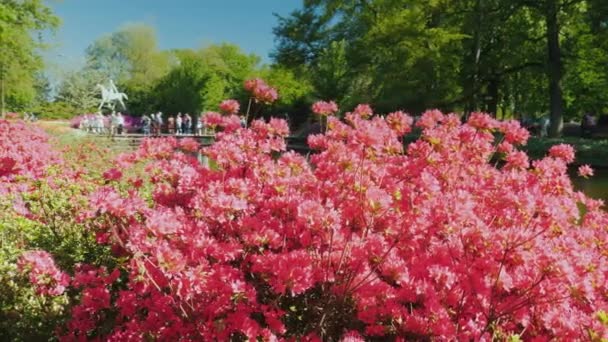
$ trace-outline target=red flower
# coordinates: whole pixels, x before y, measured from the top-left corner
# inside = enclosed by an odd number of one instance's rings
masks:
[[[122,176],[122,172],[119,170],[115,168],[113,168],[104,172],[103,175],[104,179],[108,180],[106,181],[111,181],[120,180]]]

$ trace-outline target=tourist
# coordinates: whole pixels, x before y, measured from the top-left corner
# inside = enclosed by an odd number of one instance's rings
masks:
[[[158,127],[158,122],[156,118],[156,114],[155,113],[151,113],[153,114],[150,114],[151,120],[151,133],[154,137],[155,136],[157,135]]]
[[[246,128],[247,124],[246,119],[244,115],[240,115],[240,120],[241,126],[242,128]]]
[[[84,115],[79,124],[79,129],[85,131],[85,133],[88,129],[89,123],[89,119],[87,115]],[[29,120],[29,116],[28,116],[26,120]],[[25,113],[26,115],[28,114],[26,113]]]
[[[541,117],[539,125],[540,125],[540,135],[541,137],[545,137],[549,135],[548,134],[549,128],[551,123],[549,114],[547,114],[542,117]]]
[[[142,117],[142,131],[145,137],[150,135],[151,121],[150,117],[148,115],[144,114]]]
[[[175,118],[171,116],[171,117],[168,118],[168,133],[171,134],[175,134]]]
[[[179,113],[178,113],[175,121],[176,129],[176,135],[180,135],[183,133],[182,129],[183,125],[182,127],[183,120],[181,112]]]
[[[204,126],[203,119],[202,115],[200,115],[197,120],[196,127],[196,134],[200,136],[201,135],[203,135],[203,128]]]
[[[116,134],[116,130],[118,125],[118,118],[115,112],[112,112],[110,116],[110,120],[109,124],[110,124],[109,134],[110,136],[114,136]]]
[[[582,119],[581,124],[581,137],[586,138],[591,138],[593,134],[593,130],[596,124],[595,121],[594,117],[589,113],[585,113],[585,114]]]
[[[192,134],[192,117],[187,113],[186,112],[184,119],[183,126],[184,124],[184,134],[188,134],[188,135]]]
[[[101,112],[97,112],[95,116],[95,118],[94,129],[96,134],[101,134],[103,133],[104,125],[104,117],[102,113]]]
[[[122,135],[125,123],[125,121],[124,117],[121,112],[118,112],[117,115],[117,134]]]
[[[159,137],[162,133],[162,124],[163,126],[162,112],[159,111],[156,116],[157,125],[158,125],[157,130],[157,134]]]

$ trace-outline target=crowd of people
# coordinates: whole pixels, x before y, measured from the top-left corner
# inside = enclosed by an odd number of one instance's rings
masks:
[[[125,119],[121,112],[110,114],[107,121],[106,118],[101,112],[97,112],[99,113],[93,114],[85,115],[80,122],[79,128],[85,131],[90,133],[101,134],[107,134],[111,135],[122,134],[125,132]]]
[[[174,116],[170,116],[165,120],[162,112],[155,112],[157,113],[145,114],[135,122],[130,128],[147,136],[160,136],[161,134],[184,135],[203,135],[208,134],[203,118],[203,113],[196,118],[187,113],[184,114],[180,113]],[[119,112],[105,116],[100,112],[97,113],[85,115],[79,123],[79,128],[87,132],[95,134],[106,134],[113,135],[126,133],[125,116]],[[246,126],[245,118],[241,116],[241,125]]]
[[[162,112],[159,112],[148,115],[143,115],[141,119],[142,127],[142,131],[144,135],[159,135],[165,132],[169,134],[182,135],[201,135],[205,134],[203,116],[199,116],[196,120],[187,113],[185,114],[179,113],[174,117],[172,116],[168,117],[165,125]]]

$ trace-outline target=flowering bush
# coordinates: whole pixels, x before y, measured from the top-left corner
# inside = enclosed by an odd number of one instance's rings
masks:
[[[99,163],[107,165],[107,160],[112,154],[91,144],[80,144],[60,152],[55,150],[47,135],[34,125],[0,120],[0,154],[4,171],[0,178],[0,289],[0,340],[48,340],[69,315],[69,304],[74,294],[66,291],[71,283],[69,276],[77,263],[86,263],[101,266],[114,264],[108,248],[96,243],[94,234],[77,222],[79,213],[86,207],[88,192],[101,184],[102,180],[99,176]]]
[[[488,162],[497,154],[493,132],[503,133],[503,146],[525,143],[527,136],[516,123],[501,124],[483,114],[472,115],[470,124],[461,125],[458,117],[430,110],[418,123],[424,129],[422,138],[404,149],[398,138],[409,130],[410,118],[401,113],[391,115],[388,121],[361,110],[346,115],[346,123],[329,117],[327,134],[309,137],[311,147],[319,150],[308,163],[299,155],[284,152],[287,129],[285,121],[255,122],[250,130],[227,125],[229,119],[219,118],[217,124],[225,130],[217,135],[217,142],[203,152],[217,163],[217,170],[206,170],[188,155],[170,152],[178,147],[176,140],[144,144],[138,152],[121,160],[125,170],[144,165],[148,175],[140,180],[152,188],[140,187],[121,195],[119,181],[99,189],[91,198],[95,210],[86,215],[88,220],[113,223],[94,227],[99,237],[128,258],[122,267],[130,280],[112,302],[113,277],[105,271],[88,271],[92,278],[83,288],[85,301],[74,307],[66,335],[77,338],[105,325],[102,313],[110,308],[118,313],[106,338],[118,340],[151,336],[161,339],[295,338],[324,339],[384,337],[466,339],[504,338],[520,334],[524,339],[539,336],[575,339],[593,334],[604,337],[607,332],[595,315],[606,310],[606,214],[599,209],[600,203],[573,191],[566,173],[567,148],[560,147],[547,158],[534,162],[532,169],[507,152],[505,167],[497,168]],[[153,205],[145,204],[150,195]]]
[[[60,154],[52,150],[48,143],[48,138],[45,133],[41,130],[26,124],[20,121],[12,122],[0,119],[0,196],[5,195],[11,188],[15,192],[19,177],[26,177],[32,179],[36,179],[43,176],[48,166],[59,162]]]
[[[376,117],[367,106],[346,115],[344,121],[328,116],[326,133],[310,136],[308,143],[316,152],[309,159],[286,150],[287,125],[284,120],[254,121],[248,130],[235,125],[235,116],[208,115],[204,118],[219,128],[215,144],[201,150],[216,166],[207,169],[188,153],[197,148],[195,141],[180,142],[174,138],[146,140],[135,153],[121,155],[104,173],[104,179],[87,194],[88,203],[82,205],[78,218],[119,261],[115,266],[83,265],[74,268],[70,286],[80,298],[60,334],[67,340],[93,338],[112,340],[268,340],[279,339],[332,340],[401,339],[406,340],[575,339],[597,339],[608,335],[605,319],[608,308],[607,214],[601,209],[602,203],[573,190],[566,172],[573,150],[559,145],[547,157],[531,163],[516,147],[527,142],[528,133],[515,122],[501,123],[479,112],[462,125],[458,116],[428,110],[416,124],[423,130],[420,139],[404,147],[400,138],[411,130],[412,118],[401,112]]]

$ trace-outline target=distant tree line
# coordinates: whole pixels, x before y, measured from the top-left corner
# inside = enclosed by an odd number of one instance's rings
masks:
[[[94,85],[112,78],[129,96],[128,111],[137,114],[160,110],[169,113],[214,110],[223,98],[246,99],[241,86],[246,78],[261,77],[280,91],[280,101],[267,110],[267,114],[282,115],[288,112],[292,119],[305,120],[314,99],[335,100],[346,111],[363,102],[369,103],[381,113],[401,108],[415,115],[428,108],[462,112],[487,111],[499,117],[539,116],[550,115],[552,119],[551,135],[559,134],[564,119],[578,118],[587,112],[598,114],[608,112],[608,2],[600,0],[307,0],[288,16],[277,16],[278,22],[274,30],[276,42],[271,65],[264,65],[258,56],[245,53],[237,46],[230,44],[212,45],[197,49],[160,50],[154,28],[139,23],[126,26],[93,42],[86,50],[86,64],[82,69],[68,73],[57,88],[53,99],[49,99],[50,88],[39,53],[40,40],[35,38],[37,33],[57,27],[59,20],[40,0],[6,0],[0,3],[0,90],[3,108],[14,110],[37,110],[50,116],[69,115],[94,109],[99,95],[94,89]]]

